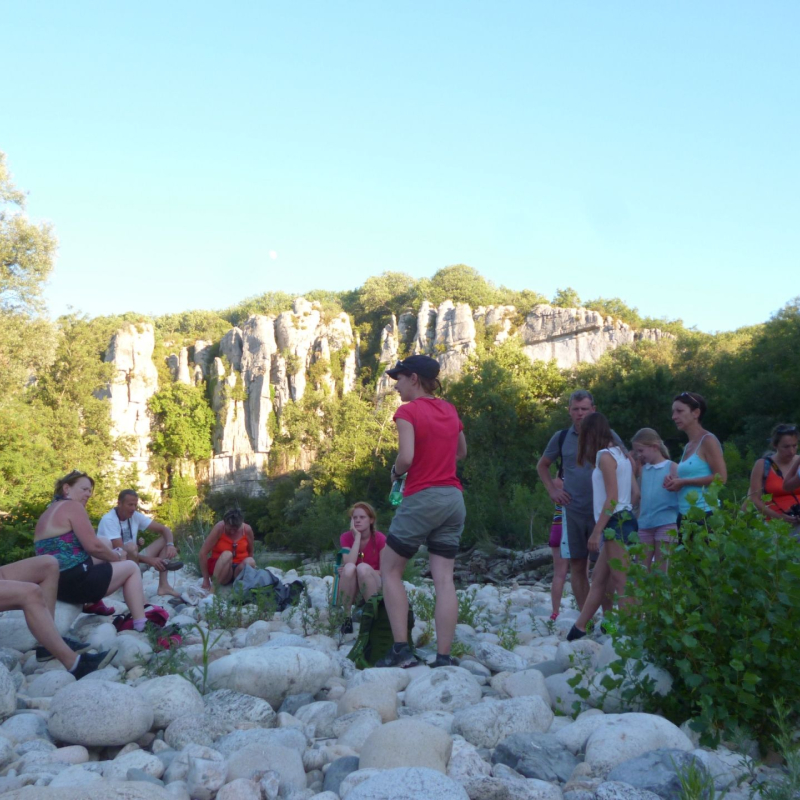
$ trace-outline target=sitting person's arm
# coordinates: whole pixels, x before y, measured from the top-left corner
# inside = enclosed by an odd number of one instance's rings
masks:
[[[349,552],[342,554],[342,566],[349,564],[356,564],[359,556],[360,548],[361,535],[351,523],[351,529],[340,536],[340,549],[349,549]]]
[[[174,535],[171,529],[167,526],[152,519],[146,530],[159,534],[164,539],[166,547],[161,555],[161,559],[171,560],[177,556],[177,550],[174,543]]]
[[[794,456],[794,458],[790,466],[784,479],[783,487],[785,491],[794,492],[800,490],[800,455]]]
[[[224,529],[224,522],[218,522],[214,527],[206,538],[201,548],[198,558],[199,566],[203,580],[202,585],[204,589],[211,589],[211,579],[208,568],[208,559],[213,549],[217,543]]]
[[[103,561],[114,562],[125,560],[125,554],[118,551],[113,550],[107,541],[97,536],[84,506],[78,503],[69,503],[67,507],[66,516],[77,538],[88,555]]]

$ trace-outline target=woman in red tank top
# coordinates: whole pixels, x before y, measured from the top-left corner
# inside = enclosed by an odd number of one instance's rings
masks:
[[[212,590],[212,578],[218,585],[226,585],[232,582],[244,568],[246,564],[257,567],[253,558],[254,546],[254,535],[251,527],[243,522],[243,517],[240,509],[230,509],[225,514],[222,522],[217,523],[206,538],[200,551],[198,559],[203,579],[202,587],[207,590]]]
[[[798,428],[794,425],[780,424],[772,430],[771,444],[775,452],[756,461],[751,474],[750,490],[748,497],[761,512],[769,519],[778,519],[788,522],[794,527],[800,526],[800,495],[784,489],[784,476],[789,475],[798,450]],[[769,502],[764,501],[764,495],[771,495]]]

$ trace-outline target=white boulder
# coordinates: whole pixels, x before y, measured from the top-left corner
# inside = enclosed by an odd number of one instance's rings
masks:
[[[279,707],[287,695],[306,692],[316,694],[335,670],[329,656],[309,648],[290,647],[258,648],[243,649],[215,661],[209,666],[208,677],[210,685],[217,689],[230,689],[260,697],[268,701],[273,708]]]
[[[547,703],[538,696],[528,696],[499,701],[480,703],[468,708],[464,708],[455,713],[454,732],[460,734],[469,742],[479,747],[491,748],[513,733],[534,731],[539,732],[546,732],[553,720],[553,714]]]
[[[204,708],[203,698],[193,684],[186,679],[179,675],[167,675],[148,680],[140,684],[136,688],[137,693],[152,707],[154,716],[152,730],[160,730],[165,729],[175,720],[184,715],[203,712]]]
[[[411,683],[405,691],[404,704],[413,711],[429,711],[434,710],[452,712],[478,703],[482,696],[481,688],[471,673],[459,667],[444,667],[431,671]]]
[[[151,729],[154,714],[151,706],[132,688],[125,685],[103,681],[79,681],[60,689],[52,699],[48,724],[49,733],[58,741],[89,746],[121,746],[137,740]]]

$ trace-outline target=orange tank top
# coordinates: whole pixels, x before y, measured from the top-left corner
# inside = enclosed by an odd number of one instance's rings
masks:
[[[253,554],[250,551],[248,538],[243,533],[239,538],[234,541],[227,532],[223,532],[220,536],[212,551],[211,558],[218,559],[223,552],[233,552],[233,563],[238,564]]]
[[[785,513],[794,505],[800,503],[800,500],[795,493],[787,492],[783,489],[784,478],[776,472],[774,466],[771,466],[764,487],[764,494],[772,495],[772,500],[766,505],[771,509],[779,513]]]

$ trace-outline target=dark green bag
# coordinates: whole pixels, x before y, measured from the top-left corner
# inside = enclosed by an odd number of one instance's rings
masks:
[[[385,606],[383,596],[379,593],[365,601],[360,622],[359,634],[350,652],[347,657],[360,669],[372,668],[378,660],[385,656],[394,642],[388,615]],[[413,653],[414,648],[411,635],[414,624],[414,616],[413,611],[409,605],[408,620],[408,641]]]

